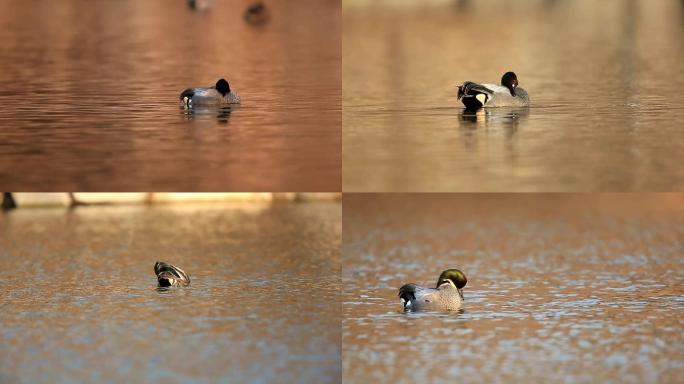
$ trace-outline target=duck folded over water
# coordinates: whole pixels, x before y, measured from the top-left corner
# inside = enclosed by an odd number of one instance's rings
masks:
[[[218,106],[226,104],[240,104],[240,97],[236,92],[232,91],[228,82],[224,79],[221,79],[216,82],[215,86],[203,88],[201,87],[189,88],[183,91],[180,95],[180,100],[186,107],[201,106]]]
[[[463,294],[462,289],[467,283],[467,279],[464,273],[457,269],[447,269],[440,274],[435,288],[421,287],[414,284],[405,284],[399,290],[399,297],[403,303],[404,309],[413,311],[420,310],[458,310],[461,306],[463,299]]]
[[[484,107],[522,107],[529,106],[529,97],[527,91],[519,87],[517,77],[514,72],[506,72],[501,79],[501,85],[491,84],[480,84],[468,81],[464,82],[458,89],[457,99],[460,99],[468,110],[472,110]]]
[[[157,275],[159,287],[181,286],[186,286],[190,284],[190,278],[182,269],[170,264],[164,263],[166,262],[157,261],[154,266],[154,270],[156,275]]]

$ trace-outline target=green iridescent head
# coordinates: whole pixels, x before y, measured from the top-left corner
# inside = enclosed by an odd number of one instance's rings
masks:
[[[437,282],[437,289],[441,285],[447,283],[453,283],[457,289],[462,299],[463,297],[462,289],[467,283],[467,279],[464,273],[457,269],[447,269],[441,273]]]

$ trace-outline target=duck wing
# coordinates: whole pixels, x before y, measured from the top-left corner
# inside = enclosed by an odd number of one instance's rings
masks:
[[[466,81],[462,85],[458,87],[458,94],[457,99],[461,99],[463,96],[474,95],[481,93],[488,94],[486,95],[491,95],[495,92],[489,88],[490,84],[484,85],[468,81]]]
[[[189,88],[187,89],[186,89],[182,92],[181,93],[179,99],[182,100],[187,97],[187,98],[191,99],[195,94],[195,88]]]
[[[185,97],[190,98],[196,97],[201,98],[212,98],[219,97],[222,95],[213,87],[209,88],[205,88],[197,87],[195,88],[189,88],[183,91],[180,95],[180,99],[183,100]]]
[[[179,280],[183,280],[189,282],[190,279],[186,272],[180,268],[164,262],[157,262],[154,267],[155,273],[158,278],[170,278]]]
[[[404,305],[404,309],[412,302],[416,300],[423,301],[433,295],[439,292],[437,289],[421,287],[414,284],[404,284],[399,290],[399,296],[402,301]]]

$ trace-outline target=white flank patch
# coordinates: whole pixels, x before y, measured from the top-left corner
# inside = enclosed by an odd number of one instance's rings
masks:
[[[475,96],[478,101],[483,105],[484,105],[487,99],[486,95],[482,94],[478,94]]]

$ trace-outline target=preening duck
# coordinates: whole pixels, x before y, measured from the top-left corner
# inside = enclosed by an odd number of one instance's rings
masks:
[[[399,297],[403,303],[404,309],[413,311],[420,310],[458,310],[461,306],[463,299],[463,293],[462,289],[467,283],[467,279],[464,273],[457,269],[447,269],[440,274],[435,288],[421,287],[414,284],[405,284],[399,290]]]
[[[529,106],[529,97],[527,91],[519,87],[517,77],[514,72],[506,72],[501,79],[501,85],[491,84],[480,84],[468,81],[459,86],[457,99],[461,100],[467,109],[472,110],[484,107],[522,107]]]
[[[240,104],[240,97],[236,92],[232,91],[228,82],[224,79],[221,79],[216,82],[215,86],[205,88],[199,87],[185,89],[180,95],[180,100],[186,107],[201,106],[218,106],[226,104]]]
[[[182,269],[170,264],[163,262],[157,261],[154,266],[154,270],[156,275],[157,275],[159,287],[165,287],[183,285],[181,286],[186,286],[190,284],[190,278]]]

